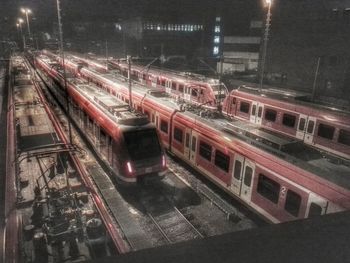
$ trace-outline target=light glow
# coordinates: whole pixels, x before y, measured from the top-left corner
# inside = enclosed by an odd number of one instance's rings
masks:
[[[21,12],[27,14],[31,14],[32,11],[30,9],[26,8],[21,8]]]
[[[127,162],[128,173],[129,171],[130,175],[133,171],[132,172],[132,167],[130,162]]]
[[[162,166],[165,167],[166,167],[166,159],[164,155],[162,157]]]

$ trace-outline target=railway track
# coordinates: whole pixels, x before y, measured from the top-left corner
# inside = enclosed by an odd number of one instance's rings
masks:
[[[143,198],[142,203],[145,209],[147,214],[156,227],[159,232],[160,232],[166,243],[171,244],[204,237],[199,231],[181,212],[177,207],[173,205],[171,201],[163,195],[158,196],[153,196],[150,198]]]

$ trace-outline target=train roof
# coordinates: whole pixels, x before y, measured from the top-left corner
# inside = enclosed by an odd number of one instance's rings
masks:
[[[185,71],[180,72],[169,69],[162,69],[158,67],[154,66],[150,66],[138,64],[133,64],[132,66],[134,70],[138,70],[146,73],[155,75],[156,74],[162,74],[165,76],[169,76],[181,82],[192,81],[190,82],[197,83],[201,82],[206,83],[213,85],[225,84],[220,83],[219,79],[213,78],[209,78],[203,75],[191,72]],[[89,59],[94,66],[105,69],[105,66],[101,65],[101,60],[97,57],[91,57],[90,55]],[[126,67],[128,67],[126,61],[113,59],[109,62],[121,64]],[[71,54],[76,58],[86,61],[86,59],[82,58],[79,55]]]
[[[70,81],[75,87],[78,92],[85,97],[94,104],[102,111],[107,115],[116,123],[120,125],[131,126],[140,126],[145,125],[150,123],[147,116],[131,110],[130,109],[128,104],[114,97],[111,97],[110,94],[105,91],[100,89],[92,84],[80,81],[76,81],[75,79],[70,79]]]

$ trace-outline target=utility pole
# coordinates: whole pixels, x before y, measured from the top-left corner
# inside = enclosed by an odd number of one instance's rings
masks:
[[[316,88],[318,75],[319,71],[319,69],[321,57],[318,57],[316,69],[315,74],[313,85],[312,92],[312,101],[316,100],[315,99]]]
[[[106,62],[106,69],[108,72],[108,43],[106,39],[105,44],[105,48]]]
[[[268,10],[266,18],[265,27],[264,37],[263,42],[263,48],[261,61],[260,68],[260,85],[259,87],[260,91],[261,91],[263,87],[263,83],[264,73],[265,63],[267,48],[267,44],[269,35],[269,31],[271,20],[271,6],[272,0],[266,0],[266,2],[268,6]]]
[[[66,77],[65,60],[64,54],[63,37],[63,32],[62,28],[61,17],[60,0],[57,0],[57,5],[58,25],[59,29],[60,47],[61,56],[63,67],[63,71],[64,85],[66,96],[67,111],[68,117],[68,123],[69,137],[69,141],[71,145],[72,143],[72,133],[71,129],[70,112],[69,98],[68,91],[67,81]]]
[[[128,79],[129,87],[128,85],[129,89],[129,106],[131,110],[133,109],[132,102],[132,88],[131,71],[131,56],[129,55],[127,56],[128,70]]]

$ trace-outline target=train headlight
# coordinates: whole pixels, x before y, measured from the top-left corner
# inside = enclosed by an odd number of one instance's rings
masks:
[[[166,159],[164,154],[162,157],[162,167],[166,167]]]
[[[127,169],[130,174],[133,172],[131,163],[130,162],[129,160],[127,163]]]

